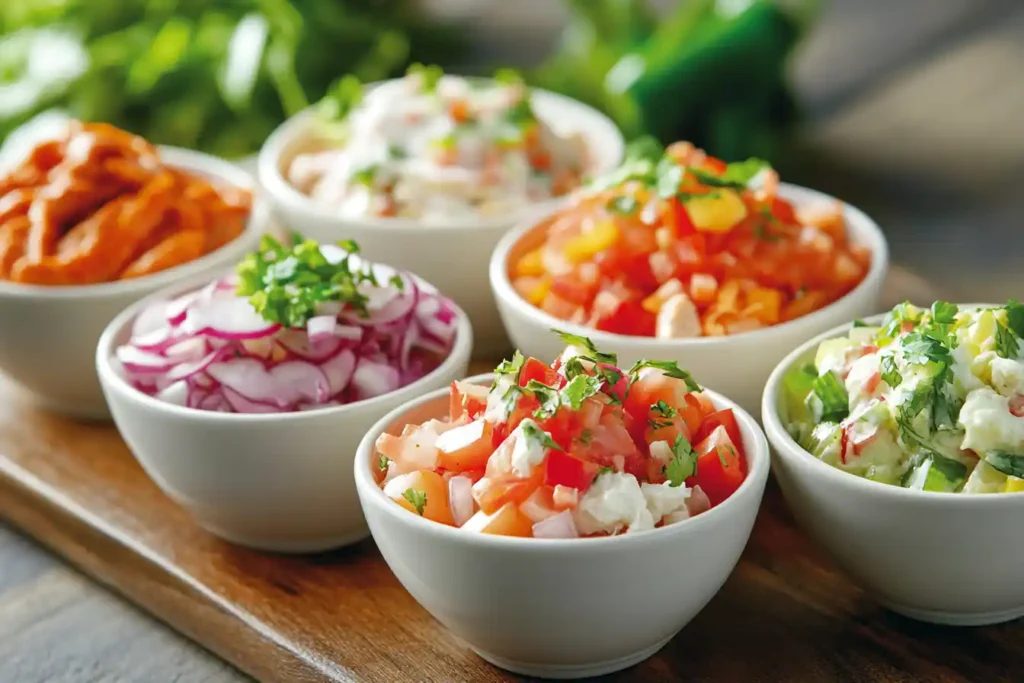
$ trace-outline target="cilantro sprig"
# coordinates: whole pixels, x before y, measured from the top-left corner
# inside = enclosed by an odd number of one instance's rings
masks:
[[[664,468],[664,473],[671,486],[677,487],[682,485],[686,479],[696,474],[697,468],[697,456],[688,440],[680,434],[676,438],[672,446],[673,458]]]
[[[545,449],[564,451],[564,449],[546,432],[530,420],[525,420],[519,424],[525,438],[529,440],[541,444]]]
[[[577,347],[583,349],[585,353],[578,357],[597,363],[603,363],[613,365],[617,365],[617,355],[613,353],[606,353],[598,350],[592,340],[587,337],[555,329],[551,330],[564,342],[568,345]]]
[[[667,376],[678,379],[683,380],[689,392],[700,392],[701,388],[688,371],[681,369],[676,361],[660,361],[641,359],[634,364],[627,372],[630,377],[630,384],[635,383],[639,378],[640,371],[645,368],[654,368],[659,370]]]
[[[418,489],[409,488],[403,492],[402,496],[406,500],[413,506],[418,514],[423,516],[425,507],[427,503],[427,493]]]
[[[315,314],[318,305],[327,302],[342,302],[361,315],[366,315],[367,296],[361,291],[361,284],[379,285],[369,265],[356,266],[351,257],[360,251],[353,241],[338,242],[347,254],[336,263],[329,262],[322,252],[318,243],[312,240],[303,240],[290,247],[285,245],[268,235],[263,235],[259,250],[249,253],[236,268],[239,279],[237,294],[247,296],[254,309],[267,321],[290,327],[301,327]]]
[[[1024,455],[1008,453],[1004,451],[994,450],[985,454],[984,459],[992,467],[1006,475],[1020,478],[1024,478]]]

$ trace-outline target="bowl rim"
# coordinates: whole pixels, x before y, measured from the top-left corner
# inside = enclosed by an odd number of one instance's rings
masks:
[[[303,411],[272,413],[231,413],[200,410],[163,402],[132,387],[113,367],[114,346],[117,339],[131,324],[142,309],[157,301],[169,299],[202,287],[214,278],[209,274],[200,274],[155,292],[131,304],[122,311],[104,328],[96,348],[95,359],[96,372],[105,391],[117,392],[151,410],[165,411],[171,415],[201,422],[217,422],[242,424],[292,422],[323,417],[338,418],[358,410],[379,408],[393,403],[396,399],[405,400],[420,395],[427,384],[439,376],[455,375],[458,367],[470,360],[473,344],[473,331],[468,316],[457,304],[452,303],[456,313],[456,332],[453,347],[441,364],[415,381],[385,394],[351,403]]]
[[[966,495],[958,493],[913,490],[864,478],[829,465],[810,453],[796,442],[785,427],[779,413],[778,405],[784,377],[802,358],[810,354],[822,341],[843,336],[851,329],[854,321],[849,321],[824,332],[806,341],[787,354],[773,370],[766,383],[762,398],[762,421],[766,435],[778,457],[795,466],[803,468],[812,476],[852,492],[881,497],[888,497],[919,505],[956,505],[960,506],[999,505],[1014,506],[1024,499],[1024,492],[1003,493],[996,495]],[[879,323],[886,313],[880,313],[861,319],[865,323]],[[994,304],[973,303],[958,305],[963,309],[993,306]]]
[[[830,315],[836,307],[856,296],[862,295],[881,285],[887,275],[889,266],[889,247],[883,232],[876,222],[859,208],[819,191],[788,183],[780,183],[780,195],[804,194],[816,202],[840,201],[848,218],[858,224],[864,233],[863,244],[871,250],[872,260],[867,273],[857,286],[838,299],[819,309],[801,317],[764,328],[718,337],[703,337],[661,339],[654,337],[626,335],[598,330],[557,318],[524,300],[514,288],[508,275],[508,261],[510,253],[525,235],[563,208],[558,207],[536,220],[523,222],[504,235],[493,251],[489,268],[489,277],[497,299],[512,308],[519,316],[533,318],[552,328],[591,338],[599,346],[627,345],[633,350],[653,354],[668,346],[679,348],[688,348],[726,344],[734,340],[766,340],[784,337],[799,325],[817,322]]]
[[[268,208],[260,195],[254,177],[239,166],[224,159],[193,150],[161,145],[158,149],[162,161],[169,165],[195,174],[208,176],[217,181],[248,190],[252,193],[252,204],[244,230],[233,240],[197,259],[137,278],[84,285],[48,285],[26,284],[0,280],[0,297],[56,299],[80,299],[87,300],[119,295],[169,285],[185,277],[203,270],[233,255],[239,257],[253,246],[259,235],[263,233],[269,220]]]
[[[447,387],[430,392],[391,410],[371,426],[357,448],[354,460],[354,476],[364,512],[368,506],[373,506],[401,524],[409,524],[436,539],[481,546],[533,552],[599,552],[628,543],[659,541],[669,542],[673,537],[699,530],[733,512],[745,500],[762,497],[770,469],[769,447],[765,434],[751,415],[733,401],[710,389],[703,389],[718,409],[733,409],[739,423],[747,453],[748,473],[740,487],[722,503],[699,515],[675,524],[643,531],[596,538],[554,539],[523,538],[485,534],[467,534],[457,528],[422,518],[397,505],[386,496],[371,474],[372,458],[377,437],[392,423],[419,406],[446,396],[451,389]],[[484,384],[493,381],[493,372],[470,376],[462,381]]]
[[[524,217],[558,207],[571,197],[572,193],[529,204],[513,217],[487,218],[467,218],[434,223],[408,218],[382,217],[344,217],[318,205],[288,182],[281,171],[280,161],[286,151],[308,134],[308,128],[315,115],[315,104],[290,117],[279,125],[266,140],[259,151],[257,161],[258,177],[260,184],[271,200],[284,206],[289,211],[303,215],[304,220],[332,224],[343,227],[355,225],[400,233],[404,232],[480,230],[503,231]],[[584,102],[542,88],[530,87],[531,97],[536,97],[552,107],[569,108],[575,110],[577,117],[585,117],[592,126],[605,129],[599,140],[593,136],[585,136],[590,149],[608,146],[614,159],[607,169],[600,165],[595,166],[594,171],[600,173],[610,170],[622,162],[626,144],[621,131],[611,118]],[[398,78],[364,84],[364,88],[372,88],[401,80]],[[464,78],[493,81],[489,78],[448,74]]]

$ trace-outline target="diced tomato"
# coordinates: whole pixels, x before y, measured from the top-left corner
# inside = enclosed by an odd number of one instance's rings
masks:
[[[547,456],[544,483],[549,486],[563,486],[577,489],[582,492],[588,488],[599,470],[599,466],[593,463],[584,461],[561,451],[551,451]]]
[[[510,479],[502,480],[485,478],[474,484],[473,496],[481,510],[489,515],[508,503],[519,505],[541,484],[543,475],[543,468],[536,468],[539,475],[526,479]]]
[[[558,275],[552,278],[550,287],[551,291],[561,298],[579,306],[589,306],[597,292],[598,282],[588,283],[583,282],[573,273]]]
[[[714,430],[720,426],[724,427],[732,443],[741,449],[742,445],[742,437],[734,414],[732,409],[724,409],[707,415],[694,435],[694,441],[699,442],[707,438]]]
[[[626,283],[632,288],[647,291],[653,291],[660,284],[651,269],[648,252],[644,252],[624,259],[620,269],[616,275],[624,275]]]
[[[771,212],[775,218],[787,225],[795,224],[797,222],[795,212],[791,204],[786,200],[776,196],[772,199],[771,208]]]
[[[646,473],[646,461],[623,422],[611,414],[604,414],[600,423],[592,432],[586,440],[575,440],[570,447],[570,454],[585,461],[596,464],[600,467],[611,467],[642,478]]]
[[[664,441],[672,445],[678,436],[683,436],[689,443],[691,434],[683,417],[677,414],[669,418],[656,411],[651,411],[649,415],[649,421],[644,434],[644,441],[648,446],[655,441]],[[651,423],[659,425],[656,429]]]
[[[724,426],[719,426],[694,447],[698,457],[696,475],[687,480],[687,486],[699,485],[706,494],[712,505],[718,505],[732,494],[743,483],[745,476],[740,454],[731,440]]]
[[[470,532],[523,537],[532,537],[532,522],[519,511],[517,504],[510,503],[491,513],[486,513],[481,509],[462,526],[461,530]]]
[[[1008,407],[1011,414],[1017,417],[1024,417],[1024,395],[1018,394],[1010,399]]]
[[[462,381],[453,381],[451,385],[449,415],[450,421],[455,421],[465,414],[471,419],[475,419],[485,411],[489,389],[485,386]]]
[[[704,409],[698,398],[701,394],[692,392],[686,395],[682,404],[677,408],[686,423],[690,434],[695,435],[704,419]]]
[[[683,237],[694,234],[696,230],[683,203],[677,199],[673,199],[672,206],[675,225],[676,237]]]
[[[549,434],[553,440],[563,448],[568,448],[573,439],[578,435],[581,430],[577,414],[566,407],[561,407],[553,417],[537,421],[538,427]]]
[[[633,413],[635,418],[640,419],[646,422],[651,406],[661,401],[674,408],[678,408],[684,401],[686,390],[685,382],[677,379],[668,377],[659,371],[645,371],[649,373],[638,379],[632,384],[625,402],[626,411]]]
[[[449,471],[460,471],[484,468],[493,450],[492,439],[493,425],[482,419],[478,419],[470,423],[445,432],[439,436],[435,445],[438,451],[438,466]]]
[[[710,156],[706,156],[702,163],[703,168],[717,175],[723,174],[727,169],[727,163],[715,157]]]
[[[556,515],[559,511],[555,506],[553,498],[553,489],[549,486],[540,486],[532,492],[530,496],[519,505],[520,512],[521,512],[534,523],[536,523]]]
[[[524,387],[528,384],[530,380],[535,380],[545,385],[560,388],[564,386],[566,382],[565,378],[560,375],[553,369],[545,363],[535,358],[530,357],[525,360],[519,375],[519,386]]]
[[[628,377],[624,371],[617,367],[609,364],[602,363],[597,365],[601,370],[605,371],[604,376],[607,378],[618,374],[619,378],[612,386],[608,386],[606,382],[601,391],[621,403],[627,395],[629,390],[629,381]]]
[[[421,514],[424,518],[450,525],[454,524],[449,506],[448,495],[448,485],[441,475],[429,470],[421,470],[399,476],[387,483],[384,488],[385,494],[401,506],[414,513]],[[418,510],[411,499],[406,498],[406,493],[411,491],[414,501],[417,495],[421,496],[422,509]]]
[[[637,336],[654,336],[656,321],[655,315],[645,310],[639,301],[622,301],[613,314],[597,319],[595,327],[600,330],[619,334]]]

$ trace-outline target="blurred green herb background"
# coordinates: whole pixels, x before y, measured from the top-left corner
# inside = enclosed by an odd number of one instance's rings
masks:
[[[0,140],[39,112],[60,108],[81,119],[107,121],[161,143],[194,148],[231,158],[254,153],[277,124],[322,96],[332,82],[348,72],[367,82],[401,73],[410,62],[464,65],[471,35],[459,27],[430,19],[415,0],[12,0],[0,4]],[[818,0],[683,0],[658,18],[646,0],[563,0],[570,16],[558,49],[527,77],[529,82],[580,99],[608,112],[630,138],[646,131],[665,141],[691,139],[726,159],[757,156],[773,159],[798,116],[786,83],[786,60],[814,16]]]

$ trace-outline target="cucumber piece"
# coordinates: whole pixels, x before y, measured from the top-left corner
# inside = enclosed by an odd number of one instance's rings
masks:
[[[903,486],[909,489],[926,491],[949,492],[955,492],[961,488],[966,481],[967,477],[966,467],[958,461],[935,454],[915,456],[911,468],[904,477]]]
[[[837,457],[841,439],[841,430],[840,425],[836,423],[826,422],[817,425],[804,445],[809,452],[816,457],[823,458],[831,454],[831,450],[836,450]]]
[[[812,389],[814,380],[818,377],[818,372],[814,365],[807,363],[790,370],[783,378],[783,397],[788,419],[792,421],[811,421],[811,414],[806,407],[806,400]]]
[[[819,346],[816,352],[814,363],[820,373],[842,365],[847,350],[856,346],[855,342],[847,337],[824,340]]]

